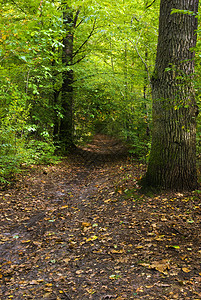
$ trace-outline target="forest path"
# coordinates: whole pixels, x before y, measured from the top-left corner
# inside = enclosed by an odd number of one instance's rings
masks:
[[[87,166],[96,166],[106,162],[116,161],[123,158],[124,160],[128,155],[128,146],[120,140],[116,139],[113,137],[103,134],[98,134],[93,137],[92,141],[85,146],[77,149],[77,153],[84,159],[84,165]]]
[[[0,249],[0,279],[1,283],[0,296],[2,300],[13,299],[17,300],[26,299],[68,300],[139,299],[201,299],[200,288],[201,279],[200,260],[200,200],[199,195],[172,193],[150,197],[140,194],[138,190],[137,181],[146,169],[140,162],[130,160],[126,154],[125,146],[107,136],[98,136],[86,148],[81,149],[64,160],[59,165],[33,167],[26,176],[21,179],[15,188],[1,192]],[[102,141],[107,142],[107,147]]]

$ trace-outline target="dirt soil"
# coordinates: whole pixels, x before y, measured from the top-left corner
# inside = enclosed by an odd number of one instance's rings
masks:
[[[184,300],[201,299],[201,268],[200,264],[201,252],[201,203],[199,190],[192,193],[166,193],[158,195],[140,195],[137,182],[145,171],[145,166],[130,158],[127,154],[125,146],[115,139],[99,134],[86,148],[78,150],[57,165],[32,167],[20,178],[14,187],[0,192],[0,209],[1,213],[0,226],[0,299],[17,299],[80,300],[127,299],[168,300],[177,299]]]

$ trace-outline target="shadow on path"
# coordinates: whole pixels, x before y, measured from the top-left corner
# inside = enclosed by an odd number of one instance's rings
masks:
[[[84,147],[82,148],[77,148],[77,149],[76,153],[81,156],[84,161],[84,165],[87,167],[91,167],[99,165],[110,162],[116,161],[120,159],[124,158],[128,156],[128,148],[125,143],[124,143],[120,140],[113,138],[113,137],[102,134],[99,134],[95,135],[92,141]]]

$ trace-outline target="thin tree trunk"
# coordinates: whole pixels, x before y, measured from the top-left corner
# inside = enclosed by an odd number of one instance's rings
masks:
[[[152,144],[149,163],[147,172],[143,181],[145,185],[175,190],[193,190],[197,188],[196,162],[196,123],[197,109],[193,84],[194,62],[194,52],[190,49],[196,45],[196,38],[197,20],[194,15],[190,15],[181,13],[176,13],[170,14],[172,9],[190,10],[197,14],[198,8],[198,0],[161,0],[159,26],[159,34],[155,70],[152,79],[153,113],[153,121]]]

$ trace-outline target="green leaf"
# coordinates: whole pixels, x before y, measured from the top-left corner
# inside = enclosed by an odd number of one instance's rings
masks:
[[[18,239],[20,237],[18,235],[14,235],[13,237],[14,239]]]
[[[189,223],[193,223],[195,222],[191,219],[186,221]]]
[[[170,247],[174,248],[175,249],[180,249],[180,246],[176,245],[171,245]]]

